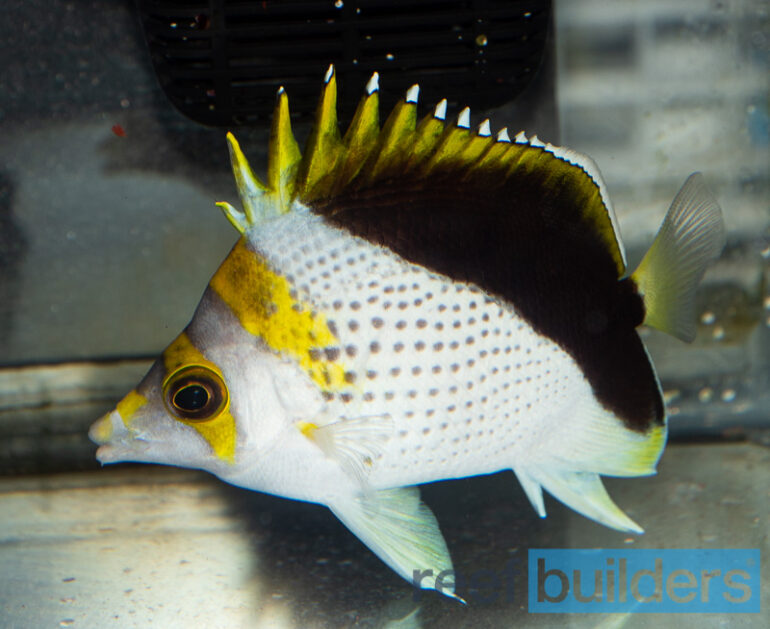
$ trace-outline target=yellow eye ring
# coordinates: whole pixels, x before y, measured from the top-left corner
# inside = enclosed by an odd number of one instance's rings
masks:
[[[229,407],[229,396],[228,391],[220,375],[208,367],[197,365],[191,365],[180,368],[169,376],[163,384],[163,397],[165,405],[170,414],[184,421],[199,422],[209,421],[219,416]]]

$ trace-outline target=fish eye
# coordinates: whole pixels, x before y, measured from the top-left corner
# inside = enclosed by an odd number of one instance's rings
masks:
[[[180,419],[190,421],[208,421],[217,417],[224,411],[228,403],[228,394],[227,389],[221,377],[211,369],[201,366],[190,366],[180,369],[169,376],[164,384],[164,401],[169,413]]]

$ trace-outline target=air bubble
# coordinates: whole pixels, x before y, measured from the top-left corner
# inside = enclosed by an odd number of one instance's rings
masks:
[[[705,387],[698,392],[698,398],[701,403],[707,403],[711,401],[713,397],[714,391],[709,387]]]
[[[722,401],[728,403],[734,401],[736,397],[736,390],[729,388],[722,391],[721,397]]]
[[[714,327],[712,334],[713,339],[718,341],[723,340],[725,336],[725,332],[724,328],[720,325]]]
[[[488,44],[488,40],[487,36],[483,34],[479,34],[475,39],[475,42],[477,46],[482,47],[486,46]]]
[[[705,325],[711,325],[716,321],[716,317],[714,313],[710,311],[705,311],[701,316],[701,322]]]
[[[335,8],[339,9],[343,8],[344,4],[343,0],[335,0],[334,4]]]

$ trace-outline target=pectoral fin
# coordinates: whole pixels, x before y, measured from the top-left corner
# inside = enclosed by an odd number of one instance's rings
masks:
[[[427,589],[435,589],[452,598],[460,598],[454,595],[454,576],[451,558],[435,517],[426,505],[420,501],[418,488],[405,488],[381,490],[362,496],[339,500],[329,506],[332,511],[357,537],[398,574],[416,586]]]
[[[307,422],[302,422],[298,425],[302,433],[311,440],[330,458],[338,462],[340,466],[364,488],[368,487],[367,478],[376,458],[381,452],[393,429],[391,417],[386,414],[361,417],[352,419],[342,418],[334,422],[321,426]]]

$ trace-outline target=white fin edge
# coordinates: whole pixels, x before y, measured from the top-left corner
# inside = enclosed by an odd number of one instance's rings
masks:
[[[381,490],[364,497],[339,498],[328,505],[341,522],[384,562],[403,578],[416,586],[426,589],[434,589],[447,596],[461,600],[454,593],[454,577],[453,568],[446,544],[434,515],[420,499],[418,489],[414,487]],[[440,576],[440,587],[435,587]]]
[[[600,171],[597,165],[591,158],[586,155],[565,147],[561,147],[546,143],[543,149],[556,157],[581,168],[592,179],[599,189],[601,199],[608,212],[614,232],[615,238],[624,266],[627,266],[627,261],[626,254],[621,237],[618,220],[611,202],[607,188]]]
[[[410,87],[407,91],[405,97],[405,103],[417,103],[419,95],[419,85],[415,84]]]
[[[367,95],[371,95],[375,92],[379,90],[379,74],[375,71],[370,78],[366,86],[366,91]]]
[[[707,187],[701,173],[693,173],[686,181],[673,200],[655,240],[637,269],[632,275],[644,300],[646,315],[644,323],[689,343],[695,338],[696,330],[695,293],[708,265],[719,256],[725,244],[726,236],[721,210],[716,200]]]
[[[433,116],[437,119],[440,120],[445,120],[447,109],[447,99],[443,99],[436,105]]]
[[[468,129],[470,128],[470,107],[465,107],[458,115],[456,126],[459,128]]]

